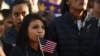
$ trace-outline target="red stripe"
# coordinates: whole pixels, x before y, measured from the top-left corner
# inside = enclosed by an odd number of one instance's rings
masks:
[[[53,53],[57,44],[54,42],[47,40],[46,44],[44,45],[42,45],[42,49],[44,52]]]

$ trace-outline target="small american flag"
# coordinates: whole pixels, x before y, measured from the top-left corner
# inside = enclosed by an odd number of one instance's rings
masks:
[[[57,44],[58,43],[56,43],[52,41],[41,38],[40,37],[40,41],[41,47],[40,45],[41,52],[42,50],[44,54],[45,53],[53,54],[54,51]]]

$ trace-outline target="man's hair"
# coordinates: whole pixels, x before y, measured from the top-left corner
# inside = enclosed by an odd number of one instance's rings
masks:
[[[60,7],[61,5],[61,13],[63,14],[67,11],[69,11],[69,7],[66,3],[67,0],[62,0]]]
[[[26,4],[29,8],[28,2],[27,2],[23,0],[15,0],[12,4],[10,10],[12,12],[13,7],[19,4]],[[30,11],[30,8],[29,9]]]
[[[10,13],[10,9],[5,9],[1,10],[1,11],[4,17],[4,19],[7,19],[10,15],[11,11]]]

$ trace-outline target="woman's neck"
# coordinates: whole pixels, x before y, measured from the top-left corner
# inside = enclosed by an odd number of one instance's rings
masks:
[[[35,50],[37,51],[38,49],[39,44],[36,42],[32,43],[34,42],[30,42],[30,46]]]
[[[70,9],[70,13],[74,16],[75,16],[76,21],[77,20],[81,20],[83,18],[84,14],[84,10],[80,10]]]

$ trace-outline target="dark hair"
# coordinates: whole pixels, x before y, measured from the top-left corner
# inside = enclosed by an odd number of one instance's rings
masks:
[[[67,11],[69,11],[69,7],[66,3],[67,0],[62,0],[60,7],[61,5],[61,13],[63,14]]]
[[[46,29],[46,23],[47,25],[45,18],[44,18],[41,16],[37,14],[30,14],[26,16],[25,16],[22,22],[18,35],[17,43],[15,44],[20,45],[26,45],[24,44],[28,43],[28,37],[27,33],[30,22],[34,20],[38,20],[42,21],[45,27],[45,31]],[[33,34],[34,34],[34,33],[33,32]]]
[[[28,2],[21,0],[15,0],[12,4],[10,10],[12,13],[12,10],[15,5],[22,4],[26,4],[28,6],[29,10],[30,13],[30,8],[28,4]]]
[[[11,12],[10,13],[10,9],[5,9],[1,10],[1,11],[4,17],[4,20],[8,18],[9,17]]]

